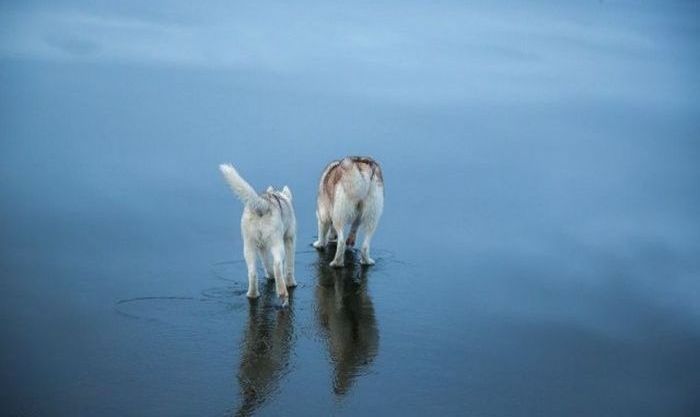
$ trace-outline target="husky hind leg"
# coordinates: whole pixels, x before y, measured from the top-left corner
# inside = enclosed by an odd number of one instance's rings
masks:
[[[273,266],[276,288],[276,292],[281,301],[283,307],[288,304],[288,292],[285,284],[284,269],[284,263],[285,251],[282,242],[274,244],[270,249],[273,260]]]
[[[344,267],[344,254],[346,246],[346,243],[344,235],[344,222],[339,220],[334,222],[333,226],[337,234],[337,241],[336,252],[334,258],[330,263],[331,267]]]
[[[356,241],[356,237],[361,221],[361,215],[358,215],[353,221],[350,228],[349,234],[346,240],[346,245],[350,247],[354,246]]]
[[[253,299],[258,297],[259,295],[257,276],[256,269],[256,250],[254,245],[246,239],[244,239],[244,256],[247,268],[248,274],[248,286],[247,297]]]
[[[322,219],[321,215],[317,212],[318,228],[318,238],[313,244],[314,247],[318,249],[325,247],[328,241],[327,238],[331,225],[330,221]]]
[[[284,238],[285,246],[285,254],[286,256],[284,264],[285,264],[285,282],[287,287],[296,287],[297,285],[294,275],[295,249],[295,236],[290,236]]]
[[[375,186],[366,202],[362,215],[361,223],[364,230],[364,239],[360,251],[361,259],[361,263],[365,265],[374,265],[375,261],[370,257],[370,248],[372,236],[376,230],[377,226],[383,210],[383,190]]]
[[[266,279],[270,280],[274,279],[274,273],[272,257],[269,251],[265,249],[260,249],[259,252],[260,258],[261,258]]]
[[[333,260],[329,265],[333,267],[344,267],[344,255],[346,247],[346,240],[344,232],[344,226],[348,223],[349,219],[354,213],[354,208],[353,208],[342,190],[335,194],[336,195],[332,218],[333,223],[333,227],[337,235],[337,243],[335,256]]]

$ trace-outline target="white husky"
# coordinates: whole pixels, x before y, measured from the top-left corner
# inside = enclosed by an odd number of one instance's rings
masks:
[[[238,173],[231,164],[223,164],[219,167],[230,187],[245,205],[241,220],[241,227],[244,246],[244,256],[248,272],[248,288],[247,297],[252,298],[257,298],[259,293],[256,270],[256,256],[261,258],[266,277],[270,278],[273,273],[276,284],[276,291],[282,302],[283,307],[288,301],[288,294],[287,287],[297,286],[294,275],[294,266],[296,223],[292,202],[292,193],[286,185],[281,191],[277,191],[270,187],[263,193],[259,195]]]
[[[378,163],[369,157],[347,157],[341,160],[331,162],[325,169],[320,180],[317,203],[318,239],[312,246],[320,249],[326,246],[330,232],[332,238],[337,235],[337,246],[335,256],[330,265],[336,267],[344,267],[344,254],[346,245],[350,246],[354,245],[358,229],[361,225],[365,234],[360,253],[362,264],[372,265],[376,262],[370,257],[370,242],[383,210],[384,196],[384,184],[382,172]],[[351,223],[349,234],[345,241],[344,226]],[[332,224],[334,230],[330,230]]]

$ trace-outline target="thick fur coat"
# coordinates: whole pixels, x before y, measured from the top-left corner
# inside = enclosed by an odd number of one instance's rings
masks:
[[[274,276],[277,294],[284,306],[288,303],[288,292],[287,287],[296,287],[296,281],[294,275],[294,262],[296,231],[296,221],[292,201],[292,193],[286,185],[280,192],[270,187],[263,193],[259,194],[242,178],[232,165],[222,163],[219,167],[228,184],[244,205],[244,209],[241,220],[241,227],[244,249],[244,256],[248,272],[248,288],[247,297],[252,298],[258,298],[259,293],[256,269],[256,259],[261,258],[266,277]]]
[[[337,237],[337,244],[335,256],[330,265],[334,267],[343,267],[345,248],[355,244],[357,232],[361,229],[364,233],[364,239],[360,250],[361,264],[370,265],[375,263],[370,254],[370,243],[382,213],[384,201],[384,180],[380,164],[369,157],[360,157],[354,156],[331,162],[322,173],[319,184],[317,203],[318,239],[312,246],[320,249],[325,247],[329,241]],[[346,225],[351,225],[346,238],[345,229]]]

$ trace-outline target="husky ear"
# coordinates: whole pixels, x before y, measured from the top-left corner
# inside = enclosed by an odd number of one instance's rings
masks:
[[[270,193],[274,192],[274,188],[272,186],[268,186],[268,188],[266,190],[267,193]]]
[[[352,167],[353,166],[353,162],[351,158],[349,157],[345,157],[341,162],[340,164],[341,168],[346,170]]]
[[[282,190],[282,194],[283,194],[290,200],[292,200],[292,193],[288,186],[285,185]]]

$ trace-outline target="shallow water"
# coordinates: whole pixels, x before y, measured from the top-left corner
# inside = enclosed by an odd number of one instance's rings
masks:
[[[490,19],[458,31],[447,4],[423,11],[385,5],[383,10],[401,10],[405,19],[385,26],[426,41],[415,48],[438,65],[432,70],[390,54],[387,60],[407,64],[394,73],[378,55],[367,73],[348,55],[349,76],[320,55],[307,58],[343,75],[340,83],[321,68],[303,76],[257,68],[210,68],[179,62],[138,62],[145,56],[90,56],[90,45],[62,39],[67,19],[47,34],[47,42],[81,53],[76,59],[8,54],[8,41],[19,28],[4,32],[0,65],[0,285],[3,340],[0,346],[1,405],[6,415],[194,416],[267,415],[691,416],[700,413],[700,223],[698,107],[697,5],[652,3],[637,7],[616,3],[561,10],[544,4],[530,13],[541,20],[521,23],[516,12],[498,4],[490,11],[535,31],[520,47],[535,45],[532,55],[486,46],[476,51],[475,67],[447,58],[463,44],[443,44],[417,28],[445,17],[444,34],[464,41],[490,27]],[[361,267],[354,253],[348,253],[346,269],[328,268],[330,252],[318,252],[309,245],[315,237],[314,205],[317,179],[327,161],[349,154],[370,154],[382,163],[386,182],[386,207],[373,244],[374,267]],[[256,188],[290,185],[298,217],[297,282],[287,309],[279,309],[272,285],[262,280],[262,298],[251,302],[245,296],[247,282],[239,229],[241,207],[221,179],[216,165],[230,160]],[[490,65],[533,60],[558,65],[555,72],[517,66],[491,75],[479,72]],[[466,65],[484,85],[474,90],[453,90],[457,75],[446,70]],[[363,7],[356,11],[371,29],[383,21]],[[580,74],[568,64],[571,51],[584,52]],[[103,20],[80,19],[90,34]],[[509,75],[529,74],[516,89]],[[135,22],[107,29],[140,30]],[[35,22],[51,27],[48,13]],[[555,31],[535,32],[541,22]],[[5,5],[3,19],[16,18]],[[401,56],[400,42],[388,48]]]

